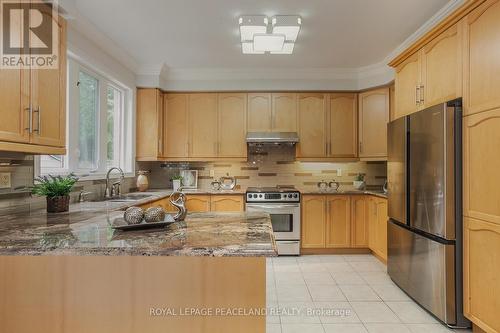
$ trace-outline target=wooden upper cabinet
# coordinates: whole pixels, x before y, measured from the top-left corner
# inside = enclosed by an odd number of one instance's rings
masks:
[[[225,212],[244,211],[244,201],[242,195],[211,195],[211,211],[221,212]]]
[[[247,103],[247,95],[243,93],[225,93],[223,94],[218,94],[218,144],[217,151],[219,157],[246,157],[247,155],[246,135]]]
[[[397,92],[395,100],[395,119],[415,112],[419,109],[420,97],[417,89],[421,81],[420,71],[421,63],[420,53],[416,52],[407,59],[396,68],[395,81],[395,88]]]
[[[302,93],[298,95],[298,112],[299,134],[300,140],[297,146],[297,157],[326,157],[327,153],[327,134],[326,129],[327,111],[326,98],[324,94],[316,93]]]
[[[404,116],[434,105],[455,99],[462,96],[463,43],[463,22],[458,22],[430,41],[400,64],[396,68],[395,86],[396,92],[395,100],[394,119]]]
[[[0,125],[0,142],[22,143],[31,145],[11,146],[6,149],[24,152],[34,152],[38,154],[63,154],[66,141],[66,21],[61,17],[53,18],[51,9],[47,6],[45,11],[42,7],[41,12],[44,20],[53,20],[55,29],[54,30],[58,35],[59,44],[54,46],[59,48],[58,53],[58,67],[54,69],[38,69],[34,68],[16,69],[0,69],[0,110],[2,118]],[[38,32],[43,34],[48,32],[52,33],[52,30]],[[15,33],[23,33],[19,31]]]
[[[297,132],[297,94],[293,93],[248,93],[248,123],[247,128],[248,132]]]
[[[30,134],[28,130],[29,122],[29,112],[27,108],[29,107],[29,95],[22,94],[22,86],[26,84],[29,88],[29,71],[17,70],[0,69],[0,112],[2,119],[0,122],[0,141],[6,141],[22,143],[27,143],[30,139]]]
[[[329,106],[330,110],[329,125],[329,133],[330,141],[328,145],[328,155],[332,157],[343,158],[353,158],[357,157],[358,133],[357,128],[358,124],[357,109],[357,94],[347,93],[337,93],[335,94],[330,94]]]
[[[66,94],[66,32],[64,19],[57,19],[59,38],[59,65],[57,69],[31,69],[31,101],[33,109],[33,134],[31,142],[36,144],[48,146],[65,147],[66,129],[66,102],[65,98]],[[51,8],[47,7],[47,11],[41,11],[45,19],[53,19]]]
[[[29,123],[29,106],[30,102],[29,98],[30,70],[10,69],[0,69],[0,113],[1,117],[0,126],[0,141],[7,141],[21,143],[28,143],[30,139],[30,134],[28,129]],[[21,40],[22,33],[21,24],[11,26],[19,28],[19,31],[10,31],[11,34],[16,33]]]
[[[301,221],[301,248],[324,248],[326,238],[325,234],[326,212],[326,197],[322,195],[305,195],[302,197],[301,212],[302,216]]]
[[[351,198],[351,233],[352,247],[368,248],[369,244],[368,215],[369,211],[368,208],[368,204],[369,200],[367,196],[361,195],[353,195]]]
[[[149,88],[142,88],[137,90],[136,134],[136,158],[139,160],[155,160],[162,157],[163,153],[163,97],[161,92],[159,89]]]
[[[493,110],[484,112],[464,117],[463,122],[463,198],[464,204],[463,211],[464,215],[470,217],[498,224],[500,224],[500,179],[498,176],[498,170],[500,170],[500,158],[498,151],[500,144],[500,108]]]
[[[396,94],[395,90],[395,86],[393,83],[389,88],[390,99],[389,100],[389,120],[391,121],[395,119],[396,119],[396,115],[395,110],[396,107],[395,102],[395,94]]]
[[[454,99],[462,96],[462,24],[455,24],[447,30],[423,47],[421,53],[421,75],[420,98],[424,103],[420,106],[425,108]]]
[[[382,88],[365,92],[359,94],[359,157],[361,158],[378,160],[387,158],[387,124],[389,120],[389,88]]]
[[[167,158],[180,158],[188,156],[188,94],[164,94],[164,143],[164,156]]]
[[[277,132],[297,132],[297,94],[293,93],[272,93],[272,131]]]
[[[270,132],[272,129],[272,112],[271,93],[249,93],[247,97],[248,99],[248,115],[247,132]]]
[[[500,23],[500,1],[496,0],[487,0],[473,11],[469,15],[465,17],[465,28],[464,30],[466,50],[464,60],[465,64],[464,69],[464,84],[465,92],[464,99],[465,103],[464,114],[472,114],[491,109],[500,107]]]
[[[189,157],[196,157],[213,158],[217,156],[217,94],[213,93],[196,93],[189,95],[188,114],[190,139],[189,146]]]
[[[211,209],[211,199],[210,195],[187,195],[186,199],[186,203],[185,205],[188,212],[209,212]]]
[[[350,197],[343,195],[332,195],[327,197],[327,212],[326,235],[326,248],[349,248],[351,245],[351,215]]]

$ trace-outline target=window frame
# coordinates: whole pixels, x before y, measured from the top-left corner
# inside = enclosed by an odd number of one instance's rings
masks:
[[[66,130],[67,153],[64,157],[64,168],[42,168],[39,155],[35,160],[35,166],[36,176],[49,174],[56,175],[63,175],[73,172],[82,180],[89,180],[104,179],[108,169],[107,150],[107,99],[108,87],[118,90],[121,94],[121,110],[118,121],[114,118],[115,125],[119,124],[119,133],[113,136],[119,140],[118,144],[114,143],[114,154],[119,154],[115,158],[127,177],[133,177],[135,173],[135,151],[127,137],[133,137],[134,130],[132,106],[133,90],[115,80],[111,79],[90,66],[68,55],[67,70],[67,81]],[[79,128],[79,89],[77,85],[80,71],[97,79],[98,85],[97,111],[98,115],[97,128],[98,137],[97,144],[97,168],[93,170],[78,168]]]

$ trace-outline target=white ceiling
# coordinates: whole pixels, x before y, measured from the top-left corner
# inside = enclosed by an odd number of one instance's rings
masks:
[[[141,67],[164,64],[169,70],[182,69],[213,69],[236,70],[270,69],[277,70],[326,69],[330,70],[363,67],[381,63],[403,42],[449,2],[449,0],[220,0],[74,0],[74,5],[80,15],[111,39]],[[240,48],[237,18],[246,14],[264,14],[270,16],[277,14],[297,14],[302,16],[303,22],[293,55],[242,55]]]

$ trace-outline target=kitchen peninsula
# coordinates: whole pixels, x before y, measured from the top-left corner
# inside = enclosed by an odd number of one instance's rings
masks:
[[[238,332],[265,332],[265,315],[240,315],[228,317],[222,313],[216,314],[217,309],[242,309],[246,312],[265,308],[265,257],[276,256],[276,246],[269,216],[262,213],[222,213],[214,212],[189,214],[185,222],[176,222],[164,229],[125,232],[113,230],[109,223],[119,217],[130,203],[88,202],[72,205],[69,214],[46,215],[44,210],[6,215],[0,225],[0,273],[3,278],[0,284],[0,332],[158,332],[163,329],[197,332],[234,332],[236,326]],[[147,200],[141,200],[140,204],[165,198],[168,193],[156,193]],[[195,315],[201,309],[214,312],[211,316]],[[170,309],[159,316],[155,314],[158,309]],[[194,315],[186,315],[186,309],[192,309]],[[184,315],[178,315],[183,308]]]

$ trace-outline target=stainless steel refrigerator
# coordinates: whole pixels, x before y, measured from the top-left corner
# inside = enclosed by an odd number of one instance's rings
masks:
[[[470,322],[463,316],[462,283],[462,250],[461,139],[461,99],[431,107],[388,123],[388,273],[395,283],[424,308],[447,325],[453,327],[470,327]]]

